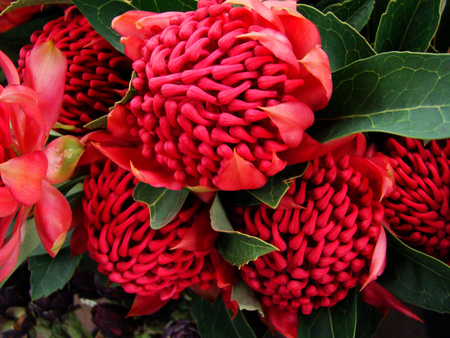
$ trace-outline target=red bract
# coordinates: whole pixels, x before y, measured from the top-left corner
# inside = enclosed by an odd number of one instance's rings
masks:
[[[134,60],[133,67],[138,76],[132,83],[138,94],[130,101],[129,108],[119,107],[110,113],[108,128],[113,135],[128,135],[125,140],[135,142],[134,148],[140,151],[125,151],[114,148],[106,141],[96,143],[110,158],[124,157],[119,164],[130,167],[139,179],[152,185],[178,189],[187,186],[211,190],[234,190],[258,188],[265,184],[267,178],[279,172],[289,163],[295,162],[296,158],[282,156],[284,151],[299,147],[305,130],[313,124],[314,116],[313,111],[323,108],[330,99],[332,87],[328,58],[320,46],[320,38],[316,26],[297,12],[293,1],[263,3],[255,0],[221,2],[200,0],[197,10],[185,13],[171,12],[159,14],[135,11],[126,13],[114,19],[112,26],[122,37],[126,54]]]
[[[318,307],[331,307],[346,296],[349,290],[358,284],[363,285],[368,275],[372,281],[384,267],[386,238],[381,223],[383,212],[381,204],[373,199],[373,192],[369,184],[369,179],[352,167],[350,157],[346,155],[336,162],[329,154],[312,162],[301,178],[295,180],[275,210],[263,205],[236,208],[235,213],[244,220],[244,228],[246,233],[260,238],[276,246],[280,250],[263,256],[243,267],[241,275],[248,285],[256,291],[265,307],[294,312],[299,310],[306,315]],[[271,309],[271,313],[278,311]]]
[[[0,16],[0,34],[23,23],[29,20],[37,13],[39,13],[41,6],[26,6],[28,7],[19,8],[8,12]],[[12,1],[10,0],[0,0],[0,13],[8,7],[9,7]]]
[[[213,247],[217,234],[211,228],[209,216],[209,207],[193,195],[189,196],[185,205],[178,214],[169,224],[158,230],[153,230],[150,226],[149,210],[146,204],[133,201],[132,194],[137,181],[131,173],[115,165],[110,159],[105,162],[96,163],[91,166],[91,174],[85,179],[83,206],[85,214],[85,223],[89,236],[88,249],[91,257],[99,263],[98,269],[113,282],[120,283],[125,291],[142,296],[157,297],[163,301],[178,297],[184,289],[194,284],[206,289],[212,286],[212,281],[215,276],[215,268],[220,262],[217,251]]]
[[[64,16],[49,22],[44,26],[42,31],[35,31],[30,38],[32,44],[22,48],[20,53],[19,68],[24,69],[26,54],[37,44],[52,39],[58,48],[63,51],[67,59],[67,72],[64,90],[64,98],[62,111],[58,119],[59,127],[67,132],[84,133],[88,130],[81,128],[87,123],[109,113],[109,109],[125,95],[131,75],[131,60],[117,51],[102,37],[95,31],[84,16],[80,14],[75,7],[70,7],[66,11]]]
[[[20,85],[19,76],[13,63],[0,51],[0,66],[5,73],[8,83],[5,88],[0,86],[0,243],[0,281],[6,278],[15,267],[21,243],[24,237],[26,221],[31,210],[33,210],[37,232],[45,248],[50,255],[55,256],[63,243],[71,221],[71,211],[68,203],[64,197],[52,184],[60,183],[70,177],[83,150],[83,146],[75,137],[67,136],[56,139],[44,148],[50,129],[56,121],[61,107],[66,63],[64,55],[50,41],[35,46],[28,56],[27,66],[24,70],[23,83]],[[11,235],[5,237],[9,227],[15,216],[15,222]]]
[[[407,244],[426,253],[442,260],[450,265],[450,211],[449,207],[450,193],[450,140],[431,141],[426,144],[422,141],[408,138],[391,139],[386,142],[386,153],[389,157],[395,174],[396,187],[394,193],[383,201],[386,212],[386,219],[393,232]]]

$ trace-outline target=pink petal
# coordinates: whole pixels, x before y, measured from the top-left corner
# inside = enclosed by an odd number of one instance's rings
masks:
[[[299,145],[302,139],[304,131],[312,125],[314,121],[314,115],[311,109],[305,104],[301,102],[290,102],[286,103],[283,103],[276,106],[266,107],[259,107],[267,113],[271,120],[277,127],[281,137],[286,144],[291,148],[293,148]]]
[[[9,190],[12,196],[21,204],[29,206],[33,204],[41,197],[42,189],[42,182],[45,176],[47,169],[47,159],[42,151],[37,151],[12,159],[4,163],[0,164],[0,171],[4,184]]]
[[[227,0],[224,4],[230,3],[228,4],[241,5],[251,9],[258,15],[265,20],[276,29],[282,33],[284,33],[284,28],[280,20],[262,1],[256,0]],[[263,22],[259,22],[257,23],[264,27],[269,26]],[[259,21],[261,20],[256,20]]]
[[[45,133],[43,133],[44,120],[38,104],[38,97],[32,89],[21,85],[12,85],[7,87],[0,93],[0,101],[13,104],[10,108],[10,114],[11,124],[21,153],[27,153],[41,148],[45,140]]]
[[[35,206],[35,220],[37,232],[46,251],[53,257],[56,255],[64,242],[67,233],[70,227],[72,219],[72,213],[69,204],[63,195],[54,187],[51,184],[44,180],[42,185],[43,189],[41,198],[38,201]]]
[[[6,77],[7,81],[9,85],[19,84],[20,82],[19,76],[16,68],[12,61],[8,58],[8,56],[1,51],[0,52],[0,67],[3,71]]]
[[[270,306],[272,307],[265,308],[264,311],[265,316],[261,318],[266,325],[273,331],[277,331],[284,335],[287,338],[297,338],[298,322],[298,312],[292,312],[286,309],[281,309],[275,306]]]
[[[317,26],[309,20],[304,17],[299,13],[295,11],[283,9],[273,9],[273,10],[281,20],[285,29],[285,34],[291,43],[292,43],[293,51],[297,58],[299,60],[303,59],[310,51],[319,46],[320,48],[321,40]],[[281,1],[273,1],[279,3]]]
[[[43,150],[48,160],[47,172],[45,178],[50,184],[57,184],[63,182],[71,177],[79,159],[82,154],[85,147],[75,136],[65,135],[54,140]]]
[[[189,251],[203,251],[208,250],[213,247],[219,234],[219,233],[213,230],[211,226],[211,221],[209,211],[205,209],[205,212],[198,213],[194,215],[194,222],[193,224],[180,242],[175,246],[170,248],[171,250],[182,249]]]
[[[143,33],[145,38],[147,39],[160,32],[166,28],[170,26],[171,19],[184,14],[182,12],[168,11],[170,12],[156,13],[150,13],[150,15],[142,18],[136,22],[136,26],[138,30],[139,30]],[[139,38],[143,35],[138,35]]]
[[[136,166],[134,166],[134,162],[131,162],[131,170],[135,177],[140,181],[151,185],[154,187],[164,187],[173,190],[178,190],[182,189],[187,186],[186,183],[181,182],[174,179],[172,171],[166,167],[161,166],[156,160],[154,161],[150,161],[145,164],[145,169],[140,169]]]
[[[145,11],[141,11],[135,10],[137,11],[129,11],[119,16],[115,17],[112,21],[111,26],[120,36],[125,37],[134,36],[138,37],[142,40],[146,38],[141,29],[137,29],[136,22],[141,19],[148,16],[154,15],[155,13]]]
[[[386,257],[387,243],[386,234],[383,226],[380,224],[380,232],[379,237],[375,246],[371,264],[369,271],[369,275],[367,279],[362,286],[360,290],[363,290],[367,285],[373,281],[379,276],[381,275],[385,268],[386,264]]]
[[[317,111],[324,108],[328,103],[331,97],[333,85],[332,82],[331,71],[327,54],[318,45],[316,48],[312,49],[304,58],[299,61],[301,69],[299,77],[305,80],[305,85],[297,90],[293,95],[300,101],[304,102],[310,106],[313,111]]]
[[[58,119],[61,109],[63,100],[65,80],[67,69],[67,63],[65,55],[55,45],[52,39],[48,41],[37,45],[27,54],[26,66],[24,70],[24,79],[23,84],[28,87],[32,88],[36,93],[38,97],[39,107],[44,115],[44,128],[43,133],[47,134]]]
[[[4,187],[0,187],[0,218],[2,218],[14,214],[17,209],[18,205],[18,203],[14,197],[13,197],[8,189],[9,188],[2,186]]]
[[[376,308],[384,317],[388,312],[391,307],[398,311],[411,318],[422,322],[422,320],[407,307],[403,304],[391,293],[375,282],[374,281],[369,284],[361,291],[361,295],[364,302]]]
[[[126,317],[137,316],[142,316],[149,315],[154,313],[163,307],[170,299],[162,301],[158,293],[153,295],[149,296],[136,295],[136,296],[129,312]]]
[[[131,36],[127,37],[120,38],[120,42],[125,45],[125,55],[129,58],[134,61],[141,59],[143,56],[142,52],[142,48],[145,44],[144,40],[141,39],[135,36]]]
[[[298,75],[300,68],[299,63],[292,49],[292,45],[285,35],[272,29],[263,29],[258,32],[254,31],[246,34],[238,35],[239,39],[244,37],[259,41],[262,45],[269,49],[276,57],[288,63],[291,67],[291,75]]]
[[[233,191],[247,189],[256,189],[262,187],[267,182],[267,178],[250,162],[238,155],[235,150],[231,159],[227,162],[218,176],[213,179],[213,183],[221,190]]]

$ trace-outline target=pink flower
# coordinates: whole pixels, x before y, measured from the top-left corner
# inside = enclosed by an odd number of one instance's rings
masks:
[[[132,193],[138,181],[131,173],[119,167],[109,160],[93,163],[90,175],[85,179],[83,205],[85,216],[85,223],[88,233],[88,249],[91,257],[99,263],[98,270],[109,277],[110,281],[120,283],[126,292],[133,293],[143,297],[149,297],[159,304],[173,298],[178,298],[185,288],[196,285],[202,289],[212,288],[216,267],[221,261],[214,244],[218,234],[211,229],[209,214],[209,206],[191,194],[181,210],[170,223],[158,230],[153,230],[150,226],[149,208],[144,203],[133,201]],[[145,310],[134,310],[141,314],[149,308]]]
[[[383,200],[386,212],[386,220],[392,231],[407,244],[415,248],[450,264],[450,211],[449,207],[450,193],[450,140],[430,141],[424,145],[423,141],[406,138],[390,138],[386,143],[386,153],[389,157],[395,176],[396,185],[394,193]]]
[[[109,114],[108,129],[112,135],[130,143],[115,147],[107,136],[96,135],[96,145],[109,157],[125,168],[130,168],[139,179],[154,186],[180,189],[186,186],[210,190],[228,190],[251,189],[263,186],[269,177],[281,171],[286,165],[297,161],[294,156],[284,156],[284,151],[299,148],[305,131],[314,121],[313,111],[323,108],[330,99],[332,87],[328,58],[320,46],[320,37],[315,25],[297,12],[293,1],[263,3],[256,0],[234,0],[223,3],[212,1],[199,1],[197,10],[185,13],[171,12],[158,14],[146,12],[132,11],[115,18],[111,26],[123,37],[126,55],[134,60],[133,67],[138,76],[131,82],[137,93],[126,108],[118,106]]]
[[[0,66],[5,73],[8,83],[5,88],[0,86],[0,219],[0,280],[6,278],[15,266],[25,231],[26,220],[32,209],[38,234],[45,248],[50,255],[55,256],[63,243],[71,221],[71,213],[69,205],[62,194],[52,185],[62,182],[70,177],[83,149],[82,145],[76,138],[69,136],[58,138],[44,148],[50,129],[56,121],[60,111],[62,101],[66,62],[64,55],[50,41],[36,46],[29,54],[22,85],[19,81],[19,76],[13,64],[4,53],[0,52]],[[4,237],[14,217],[16,217],[13,230],[9,237]]]
[[[64,90],[64,97],[62,110],[58,118],[58,130],[68,133],[86,133],[87,130],[82,128],[87,123],[109,113],[109,109],[125,95],[131,75],[131,60],[117,51],[102,37],[94,30],[87,20],[74,6],[67,9],[64,16],[49,22],[44,26],[42,31],[35,31],[31,37],[31,45],[26,46],[21,49],[19,62],[19,74],[26,64],[25,59],[28,52],[36,45],[51,39],[67,58],[67,72]]]

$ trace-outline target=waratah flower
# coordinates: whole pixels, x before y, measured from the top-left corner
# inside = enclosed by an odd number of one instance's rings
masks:
[[[386,153],[389,157],[395,174],[396,187],[395,192],[383,201],[387,223],[393,232],[407,244],[417,249],[442,260],[450,265],[450,211],[449,207],[450,193],[450,140],[431,141],[426,144],[422,141],[408,138],[390,138],[386,143]]]
[[[138,94],[131,100],[127,113],[120,108],[110,114],[110,120],[117,120],[122,117],[121,121],[107,126],[113,135],[128,133],[128,139],[137,140],[140,154],[128,152],[134,172],[139,179],[154,186],[161,186],[176,190],[186,186],[199,186],[211,189],[234,190],[258,188],[265,184],[267,178],[281,171],[292,158],[283,158],[283,151],[298,147],[307,128],[314,122],[314,111],[323,108],[329,101],[332,88],[330,68],[327,56],[320,46],[320,37],[316,26],[297,12],[294,1],[272,2],[265,3],[255,0],[231,0],[224,3],[209,0],[199,2],[197,10],[185,13],[171,12],[158,14],[138,11],[128,12],[114,19],[112,26],[122,37],[126,55],[134,60],[133,67],[138,76],[131,81]],[[103,152],[117,150],[106,147]],[[118,155],[107,153],[110,158]]]
[[[98,270],[109,277],[110,281],[121,284],[124,290],[129,293],[135,293],[141,296],[151,296],[158,295],[161,300],[176,299],[186,287],[196,284],[205,289],[211,287],[219,257],[217,252],[213,246],[217,235],[211,228],[209,214],[209,207],[192,194],[188,198],[186,204],[170,223],[159,230],[155,230],[150,227],[149,209],[146,204],[134,201],[132,195],[134,188],[138,181],[131,173],[115,165],[111,160],[94,163],[91,167],[91,174],[85,179],[83,204],[85,215],[85,223],[89,235],[88,249],[91,257],[99,263]]]
[[[311,162],[302,177],[294,181],[276,209],[272,209],[265,204],[235,208],[231,217],[242,226],[245,233],[259,238],[276,246],[280,250],[260,257],[241,268],[242,278],[258,295],[264,307],[284,311],[295,312],[299,310],[304,314],[310,314],[313,309],[333,306],[347,295],[349,290],[359,284],[364,286],[375,279],[384,268],[386,243],[385,233],[381,223],[384,214],[382,204],[373,198],[374,194],[368,177],[364,171],[356,170],[352,165],[353,159],[348,154],[336,161],[330,153]],[[355,162],[359,166],[362,157]]]
[[[4,53],[0,51],[0,66],[5,73],[8,84],[5,88],[0,86],[0,237],[0,281],[5,279],[15,267],[26,226],[27,218],[32,209],[37,232],[46,251],[54,257],[63,243],[71,222],[71,212],[69,204],[61,193],[53,186],[70,178],[84,147],[74,136],[60,137],[45,146],[50,130],[57,119],[61,108],[66,64],[65,56],[50,41],[35,46],[29,54],[21,84],[15,66]],[[6,236],[11,223],[15,219],[11,235]]]
[[[23,23],[31,19],[35,14],[39,13],[41,6],[29,6],[25,7],[19,8],[9,11],[0,16],[0,34]],[[12,0],[0,0],[0,13],[10,6]]]
[[[64,16],[49,22],[44,26],[42,31],[35,31],[30,38],[32,44],[22,48],[18,62],[20,70],[24,67],[26,54],[36,44],[52,39],[58,48],[64,52],[68,63],[64,94],[63,108],[58,119],[61,128],[78,133],[88,131],[81,129],[84,125],[108,113],[110,108],[125,95],[131,75],[131,60],[117,51],[101,36],[95,31],[84,16],[74,7],[70,7],[66,11]]]

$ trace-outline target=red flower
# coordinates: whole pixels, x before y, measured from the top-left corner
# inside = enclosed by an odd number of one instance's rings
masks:
[[[127,140],[133,140],[139,152],[128,152],[122,163],[132,163],[131,168],[139,179],[152,185],[178,189],[187,186],[226,190],[252,189],[264,185],[268,177],[277,173],[296,158],[282,157],[285,150],[299,148],[304,132],[314,121],[313,111],[323,108],[330,99],[332,86],[330,69],[327,56],[320,47],[320,38],[316,26],[297,12],[293,1],[263,3],[256,0],[233,0],[222,4],[212,1],[199,1],[197,10],[185,13],[173,12],[159,14],[135,11],[126,13],[114,19],[113,28],[122,35],[126,54],[134,60],[133,67],[138,76],[132,83],[137,92],[125,113],[123,106],[110,114],[108,128],[113,135],[128,134]],[[111,158],[119,158],[118,151],[100,142],[98,146]]]
[[[386,211],[386,219],[393,232],[407,244],[417,249],[442,260],[450,265],[450,211],[449,207],[450,193],[450,140],[430,141],[425,145],[423,141],[406,138],[396,139],[390,138],[386,143],[386,151],[395,174],[396,187],[394,193],[382,201]]]
[[[360,172],[352,167],[351,159],[347,154],[337,162],[329,154],[312,162],[302,177],[294,181],[280,204],[275,210],[263,204],[258,206],[238,207],[235,212],[238,217],[244,220],[244,232],[260,238],[275,245],[279,251],[265,255],[242,267],[242,277],[250,287],[256,291],[265,307],[295,312],[300,309],[303,314],[310,314],[313,309],[333,306],[347,295],[348,290],[366,281],[368,275],[372,281],[383,268],[383,262],[385,258],[385,235],[381,223],[383,216],[383,209],[381,204],[373,199],[373,191],[369,184],[369,179]]]
[[[81,128],[89,122],[109,113],[109,109],[125,95],[131,75],[131,60],[117,51],[102,37],[95,31],[84,16],[80,14],[74,6],[66,9],[65,16],[51,21],[44,26],[43,30],[34,32],[30,39],[32,44],[22,48],[19,61],[19,72],[25,65],[26,55],[33,46],[42,42],[52,39],[58,48],[63,51],[67,59],[68,65],[64,93],[63,108],[59,117],[57,127],[78,133],[87,131]]]
[[[204,289],[210,288],[215,274],[215,268],[220,262],[217,251],[213,247],[217,234],[211,228],[209,216],[209,207],[191,194],[182,210],[169,224],[158,230],[153,230],[150,226],[149,208],[143,203],[134,201],[132,197],[133,190],[138,181],[132,174],[114,164],[111,160],[100,163],[94,163],[91,168],[91,174],[85,179],[83,207],[86,216],[85,221],[89,236],[88,249],[91,257],[99,263],[98,270],[109,277],[112,282],[120,283],[126,292],[135,293],[141,296],[157,296],[162,300],[179,297],[184,289],[195,284]]]

